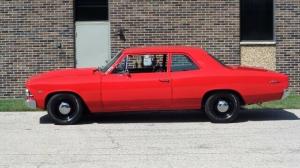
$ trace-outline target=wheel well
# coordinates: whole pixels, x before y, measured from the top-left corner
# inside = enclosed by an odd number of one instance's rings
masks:
[[[243,98],[240,93],[234,90],[225,89],[222,89],[218,90],[212,90],[205,93],[202,99],[201,105],[203,108],[205,104],[207,99],[208,99],[208,97],[216,93],[221,93],[219,92],[225,93],[223,92],[227,93],[231,93],[235,95],[239,98],[241,105],[245,105],[245,102]]]
[[[63,93],[68,94],[72,94],[78,97],[81,101],[85,110],[83,110],[89,112],[89,110],[86,104],[82,98],[81,97],[81,96],[74,92],[66,91],[58,91],[60,92],[55,92],[49,93],[46,97],[44,104],[45,109],[47,109],[47,106],[48,102],[53,95],[54,97],[54,95]]]

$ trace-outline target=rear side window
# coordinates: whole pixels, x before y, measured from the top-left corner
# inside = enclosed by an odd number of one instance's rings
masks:
[[[172,61],[171,70],[172,72],[185,71],[195,70],[199,68],[196,65],[188,56],[180,54],[177,54],[172,56]]]

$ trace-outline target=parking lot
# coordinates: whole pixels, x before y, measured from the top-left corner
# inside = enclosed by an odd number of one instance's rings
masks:
[[[83,122],[77,125],[66,126],[54,125],[49,119],[45,112],[6,112],[0,113],[0,168],[17,167],[39,168],[50,167],[76,167],[88,168],[92,167],[115,168],[176,168],[200,168],[207,167],[211,168],[238,167],[268,167],[277,167],[298,168],[300,164],[300,110],[243,110],[237,122],[229,124],[214,124],[208,121],[204,114],[196,111],[173,112],[113,113],[86,117]]]

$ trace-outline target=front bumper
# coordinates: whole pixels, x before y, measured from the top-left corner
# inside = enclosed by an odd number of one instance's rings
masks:
[[[32,109],[36,109],[36,101],[34,99],[28,98],[30,99],[26,99],[25,103],[27,107],[31,108]]]
[[[281,100],[282,100],[288,97],[290,93],[291,92],[287,89],[284,89],[284,91],[282,95]]]

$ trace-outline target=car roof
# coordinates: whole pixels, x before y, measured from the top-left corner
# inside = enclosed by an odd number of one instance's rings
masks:
[[[122,51],[125,53],[146,53],[153,52],[155,53],[160,52],[164,53],[165,52],[188,52],[186,53],[195,52],[206,52],[206,51],[200,48],[188,46],[145,46],[141,47],[126,48]]]

